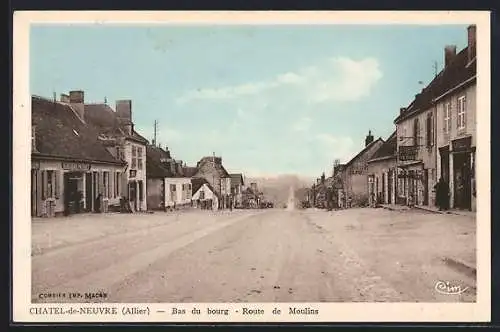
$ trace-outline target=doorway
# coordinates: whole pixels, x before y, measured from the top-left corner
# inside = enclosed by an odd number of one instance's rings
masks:
[[[129,191],[128,189],[129,195],[129,199],[130,205],[134,211],[137,211],[137,183],[136,181],[132,181],[130,182],[129,183]]]
[[[429,188],[428,184],[429,174],[428,169],[424,169],[423,174],[422,183],[423,181],[423,205],[429,205]]]
[[[64,174],[64,211],[65,215],[74,214],[80,212],[80,196],[78,190],[78,182],[81,180],[82,174],[78,172],[68,172]]]
[[[471,209],[471,158],[470,153],[456,153],[453,155],[454,187],[454,207],[460,209]]]
[[[94,197],[92,189],[92,173],[86,173],[85,176],[86,177],[85,182],[85,191],[86,195],[85,202],[86,211],[91,213],[93,206],[93,201]]]
[[[388,198],[387,200],[388,204],[393,204],[392,196],[394,179],[394,175],[393,170],[389,170],[388,175]]]

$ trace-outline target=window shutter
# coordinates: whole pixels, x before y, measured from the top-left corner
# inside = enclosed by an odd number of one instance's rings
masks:
[[[41,171],[42,187],[42,200],[45,200],[47,197],[47,185],[48,187],[47,180],[47,171],[43,170]]]
[[[53,173],[54,182],[53,180],[54,186],[54,195],[56,199],[59,199],[60,193],[60,177],[59,179],[60,172],[56,170]]]
[[[110,175],[110,183],[109,187],[110,197],[115,198],[116,198],[115,183],[115,172],[111,172]],[[114,176],[111,176],[112,175]]]
[[[466,96],[464,96],[462,102],[463,121],[464,127],[467,125],[467,116],[466,118],[467,110],[466,103],[467,99]]]

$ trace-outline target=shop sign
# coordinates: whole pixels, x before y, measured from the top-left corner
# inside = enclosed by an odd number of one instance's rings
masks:
[[[400,146],[398,152],[400,162],[401,161],[415,161],[417,158],[417,146]]]
[[[454,152],[459,152],[466,151],[470,150],[471,144],[471,136],[463,138],[454,140],[453,142],[452,140],[452,148]]]
[[[66,170],[82,170],[80,171],[86,170],[90,170],[91,166],[91,165],[87,163],[69,162],[62,162],[62,168]]]

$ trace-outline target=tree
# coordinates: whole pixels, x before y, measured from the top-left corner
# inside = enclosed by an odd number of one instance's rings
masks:
[[[336,175],[335,174],[335,170],[340,164],[340,159],[336,158],[338,159],[335,159],[333,163],[332,176]]]

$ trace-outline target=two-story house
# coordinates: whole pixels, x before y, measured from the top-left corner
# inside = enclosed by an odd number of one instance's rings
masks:
[[[395,120],[397,135],[397,159],[398,173],[397,194],[399,203],[408,203],[420,205],[435,205],[436,201],[434,188],[439,176],[443,177],[453,184],[453,178],[449,176],[449,169],[459,169],[456,179],[463,184],[473,183],[472,160],[473,151],[472,138],[475,127],[475,88],[474,84],[475,76],[475,27],[471,25],[468,29],[468,46],[457,55],[455,45],[447,45],[444,49],[444,67],[428,85],[418,93],[408,107],[401,108],[399,116]],[[459,185],[460,199],[464,201],[456,206],[471,207],[471,185]],[[455,159],[460,166],[456,168],[452,165]],[[436,140],[436,133],[439,129],[439,144]],[[453,156],[457,153],[457,157],[449,158],[450,148]],[[452,202],[457,191],[452,189]],[[464,138],[453,143],[454,139]],[[453,150],[454,143],[458,150]],[[467,113],[468,108],[474,110]],[[438,150],[437,145],[444,149]],[[442,167],[448,163],[449,167]]]
[[[230,174],[231,178],[231,195],[232,199],[233,207],[237,208],[241,208],[243,204],[243,193],[244,181],[243,176],[240,172],[236,174]]]
[[[383,143],[368,162],[369,184],[369,203],[370,205],[378,203],[381,204],[395,204],[396,171],[396,164],[397,139],[396,132],[393,132],[389,138]]]
[[[370,130],[365,139],[365,147],[349,161],[342,165],[342,171],[341,175],[342,183],[342,190],[339,196],[340,196],[343,201],[340,206],[363,206],[368,204],[368,161],[384,142],[380,136],[376,141],[374,138]]]
[[[72,103],[33,96],[31,101],[32,121],[31,184],[31,216],[36,217],[52,217],[58,215],[85,212],[108,212],[108,206],[119,202],[120,179],[126,168],[126,163],[112,154],[99,138],[99,132],[93,125],[84,121],[83,92],[72,92],[71,97]]]
[[[147,211],[146,180],[146,148],[148,144],[148,140],[143,137],[134,130],[134,124],[132,120],[132,100],[117,100],[115,110],[105,103],[84,104],[85,117],[85,121],[99,128],[100,138],[116,156],[124,160],[127,164],[127,169],[121,178],[122,184],[120,193],[121,197],[128,201],[133,211]],[[68,102],[72,103],[71,98]]]
[[[147,185],[148,209],[159,209],[166,210],[176,208],[185,208],[191,206],[192,190],[191,178],[185,175],[182,162],[172,159],[169,149],[163,149],[158,146],[152,145],[148,145],[147,150]]]
[[[231,189],[231,177],[222,164],[222,157],[208,156],[202,158],[196,165],[197,170],[193,177],[194,178],[203,178],[207,180],[210,185],[215,191],[219,197],[220,195],[219,208],[224,209],[229,208]]]
[[[442,177],[448,184],[450,189],[450,207],[475,211],[476,207],[475,169],[476,153],[476,26],[468,26],[468,46],[457,54],[451,53],[448,65],[450,72],[447,80],[443,82],[440,95],[436,96],[433,101],[436,105],[437,115],[437,128],[439,132],[437,136],[437,170],[438,178]]]

